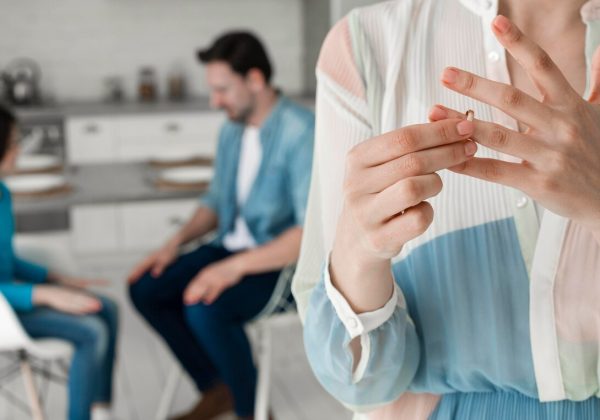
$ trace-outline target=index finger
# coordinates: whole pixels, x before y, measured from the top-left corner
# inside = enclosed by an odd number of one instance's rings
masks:
[[[461,118],[454,118],[430,123],[407,126],[367,140],[354,147],[350,153],[361,166],[368,167],[377,166],[414,152],[461,141],[468,139],[473,131],[473,123]]]
[[[514,24],[509,19],[502,15],[498,15],[492,22],[493,31],[499,41],[526,71],[537,88],[546,100],[555,103],[564,103],[566,98],[578,96],[563,74],[548,54],[536,43],[529,38]]]

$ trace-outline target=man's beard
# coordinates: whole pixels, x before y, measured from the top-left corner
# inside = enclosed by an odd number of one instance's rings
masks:
[[[231,121],[242,124],[246,125],[248,120],[255,110],[255,105],[256,101],[254,95],[252,95],[249,105],[239,111],[236,115],[232,115],[232,113],[228,112],[228,116]]]

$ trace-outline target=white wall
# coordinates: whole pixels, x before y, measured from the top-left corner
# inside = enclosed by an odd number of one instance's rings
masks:
[[[304,14],[305,32],[304,36],[305,58],[305,85],[307,91],[314,91],[316,87],[315,67],[322,44],[330,28],[330,6],[328,1],[324,0],[302,0],[304,4]]]
[[[44,92],[53,95],[59,100],[98,100],[103,93],[103,80],[106,76],[117,75],[124,77],[128,97],[135,95],[138,69],[142,65],[152,65],[158,70],[161,92],[165,92],[167,71],[175,64],[180,64],[186,72],[192,94],[199,95],[207,93],[201,66],[196,62],[194,50],[210,43],[215,36],[227,29],[236,28],[252,29],[263,38],[275,63],[276,71],[275,82],[289,93],[300,93],[304,86],[304,44],[302,0],[17,0],[0,0],[0,69],[4,68],[11,59],[20,56],[29,56],[38,61],[43,71],[42,87]]]

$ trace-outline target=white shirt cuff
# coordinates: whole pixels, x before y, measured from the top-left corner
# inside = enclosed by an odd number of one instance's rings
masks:
[[[328,256],[324,270],[324,281],[326,293],[334,308],[338,316],[352,339],[374,330],[391,318],[397,306],[405,304],[401,291],[395,282],[393,292],[389,301],[382,307],[374,311],[356,314],[347,301],[337,289],[332,285],[329,267],[329,258]]]

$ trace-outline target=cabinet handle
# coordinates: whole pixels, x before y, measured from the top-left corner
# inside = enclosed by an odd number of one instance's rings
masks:
[[[167,132],[176,132],[180,131],[180,125],[176,123],[168,123],[165,128]]]
[[[98,125],[96,124],[89,124],[85,126],[84,131],[85,133],[90,134],[95,134],[99,132],[100,131]]]

